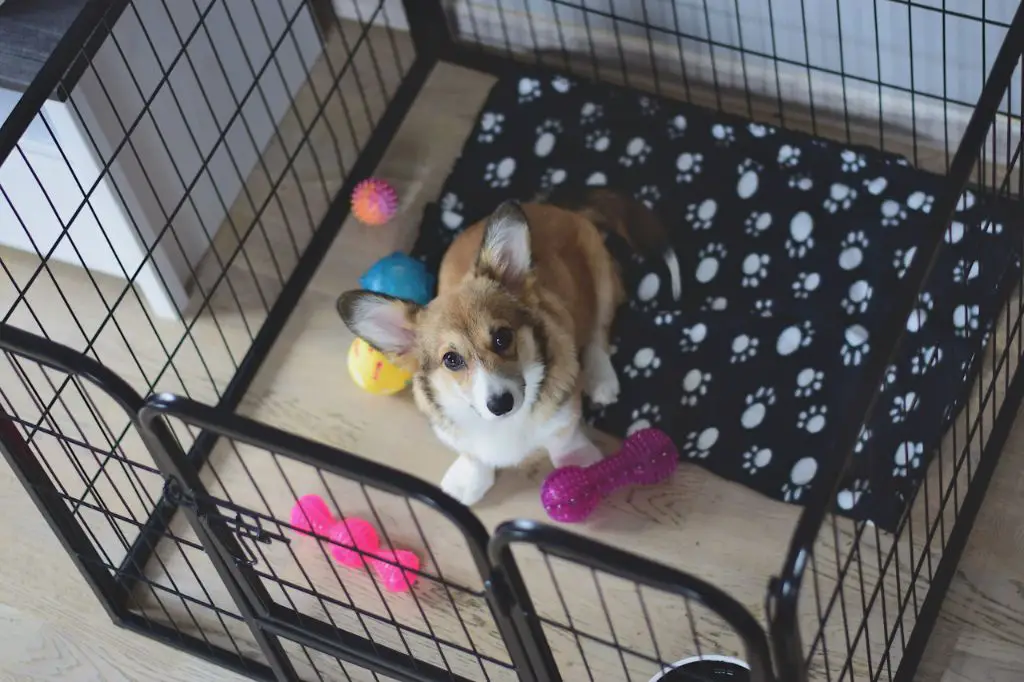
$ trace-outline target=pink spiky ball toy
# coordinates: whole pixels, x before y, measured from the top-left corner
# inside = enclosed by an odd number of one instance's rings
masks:
[[[368,178],[357,185],[353,192],[351,199],[352,213],[357,219],[366,224],[376,226],[382,225],[391,219],[397,211],[399,201],[397,193],[393,187],[385,181],[378,178]]]
[[[653,485],[668,479],[676,471],[679,455],[671,439],[661,430],[645,427],[626,438],[619,452],[588,467],[568,466],[556,469],[545,479],[541,491],[542,504],[551,519],[565,523],[579,523],[589,517],[604,498],[619,488],[631,485]]]

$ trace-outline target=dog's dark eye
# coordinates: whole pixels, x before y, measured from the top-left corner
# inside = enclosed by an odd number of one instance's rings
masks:
[[[461,369],[465,364],[462,356],[455,352],[449,351],[444,354],[442,358],[443,363],[448,370],[455,371]]]
[[[512,330],[506,327],[502,327],[495,331],[493,335],[492,341],[494,349],[499,352],[502,352],[511,347],[514,339],[514,335]]]

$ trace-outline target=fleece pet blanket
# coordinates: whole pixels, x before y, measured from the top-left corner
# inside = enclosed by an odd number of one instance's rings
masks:
[[[870,354],[891,351],[877,342],[895,291],[916,284],[904,278],[930,223],[928,216],[943,178],[911,167],[903,157],[825,140],[618,87],[526,71],[496,82],[435,206],[428,207],[413,253],[435,271],[452,237],[507,198],[527,199],[562,182],[605,185],[629,192],[652,207],[668,225],[683,264],[683,301],[672,302],[662,261],[621,254],[631,298],[618,315],[613,334],[613,361],[623,386],[617,404],[587,413],[595,427],[621,437],[645,425],[657,425],[675,439],[683,458],[773,498],[799,504],[818,482],[824,459],[840,456],[833,444],[834,425],[850,404],[850,389]],[[1008,224],[1020,208],[1009,202],[982,201],[970,190],[962,196],[941,257],[907,324],[911,341],[885,377],[881,405],[863,427],[856,460],[835,502],[836,512],[893,530],[912,498],[945,431],[969,392],[991,325],[1017,277],[1019,236]]]

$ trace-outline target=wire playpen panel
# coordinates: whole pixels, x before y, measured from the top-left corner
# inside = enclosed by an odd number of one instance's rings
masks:
[[[672,0],[358,0],[347,2],[224,0],[99,2],[91,0],[0,129],[0,264],[10,285],[0,288],[0,449],[115,622],[258,680],[719,680],[911,680],[1024,391],[1017,372],[1023,349],[1020,267],[1007,276],[1012,293],[996,312],[982,356],[962,378],[973,386],[969,398],[949,408],[947,433],[934,447],[910,442],[876,458],[868,427],[875,419],[906,419],[918,406],[914,394],[886,395],[894,358],[931,309],[925,283],[934,263],[966,233],[1005,229],[991,221],[966,224],[951,218],[958,208],[1021,198],[1021,63],[1024,23],[1018,3],[762,0],[715,3]],[[417,478],[236,414],[345,218],[353,185],[373,172],[433,68],[443,61],[501,76],[529,64],[740,115],[754,121],[901,154],[914,166],[944,176],[943,190],[928,205],[935,232],[903,264],[907,280],[864,371],[828,466],[811,488],[778,576],[755,576],[767,608],[715,588],[715,576],[691,575],[574,533],[526,521],[504,523],[491,534],[472,512]],[[899,472],[928,469],[894,532],[830,512]],[[292,511],[300,497],[319,494],[338,524],[367,520],[379,535],[379,551],[303,533]],[[422,567],[410,574],[397,571],[385,548],[414,548]],[[851,483],[845,475],[859,458],[893,465]],[[964,292],[950,324],[966,329],[977,316]],[[963,261],[950,273],[965,290],[984,263]],[[411,592],[389,590],[384,575],[404,576],[417,582]],[[940,360],[933,355],[914,359],[924,369]]]

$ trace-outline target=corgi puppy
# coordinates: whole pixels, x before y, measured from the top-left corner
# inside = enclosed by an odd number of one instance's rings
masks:
[[[604,239],[614,233],[631,247],[660,253],[669,267],[673,297],[680,296],[679,266],[661,223],[645,205],[607,189],[567,190],[531,203],[507,201],[456,237],[443,258],[438,277],[438,295],[426,306],[363,290],[343,293],[336,304],[340,315],[351,331],[414,374],[412,387],[416,405],[427,416],[438,438],[459,455],[440,482],[442,490],[467,506],[478,502],[495,482],[495,470],[517,466],[536,450],[545,449],[555,467],[592,464],[603,456],[581,428],[582,394],[599,406],[616,402],[620,385],[609,356],[609,332],[617,309],[626,298],[618,267]]]

